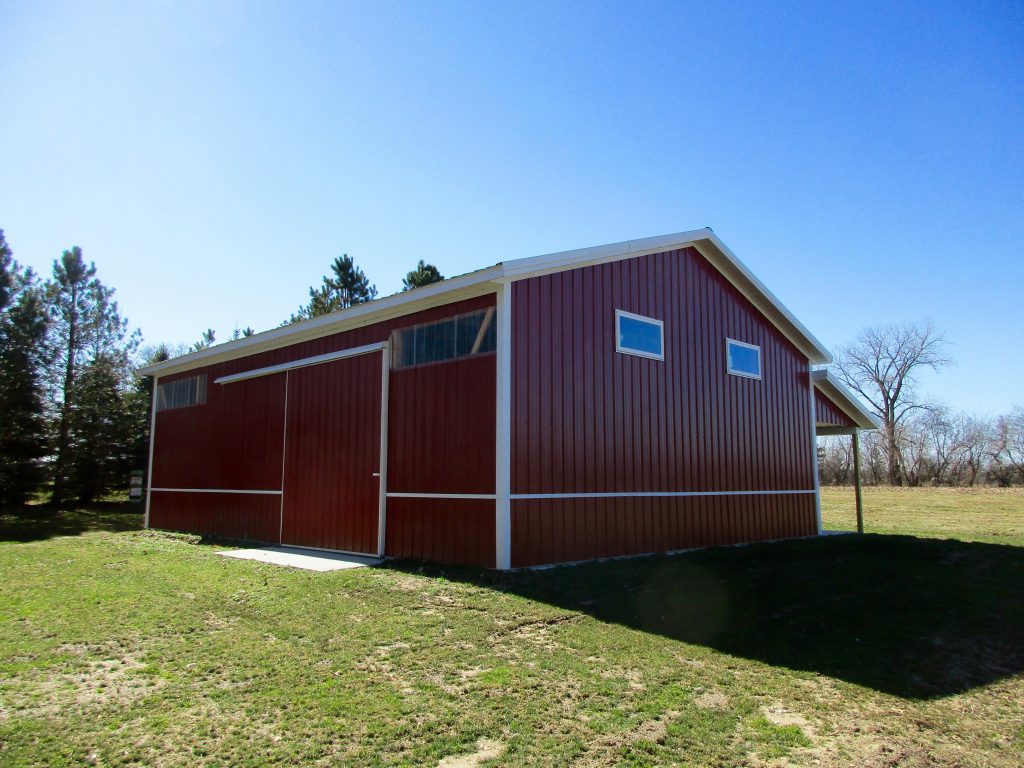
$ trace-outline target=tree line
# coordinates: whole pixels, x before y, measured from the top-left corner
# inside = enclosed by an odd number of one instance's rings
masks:
[[[76,502],[86,504],[127,487],[130,471],[145,468],[148,457],[148,431],[153,393],[151,379],[137,375],[138,367],[216,344],[216,332],[208,327],[192,346],[144,345],[141,332],[131,328],[114,298],[116,290],[101,283],[94,263],[87,263],[79,246],[71,247],[53,262],[52,273],[46,280],[18,262],[0,229],[0,507],[10,509],[24,506],[28,501],[47,500],[55,506]],[[282,324],[296,322],[375,299],[378,291],[350,256],[336,257],[320,285],[309,288],[309,300]],[[436,267],[421,260],[403,279],[403,292],[444,279]],[[254,335],[253,328],[234,329],[229,338],[235,339]]]
[[[919,392],[918,377],[924,370],[939,371],[952,364],[944,334],[930,321],[896,325],[885,325],[864,329],[853,342],[839,349],[832,369],[847,386],[869,405],[881,424],[880,430],[865,432],[862,437],[862,483],[917,486],[925,485],[972,486],[983,484],[1005,487],[1024,483],[1024,407],[1016,406],[1009,413],[993,418],[973,415],[953,409]],[[848,437],[822,438],[818,448],[820,481],[824,484],[852,484],[854,477],[852,443]]]

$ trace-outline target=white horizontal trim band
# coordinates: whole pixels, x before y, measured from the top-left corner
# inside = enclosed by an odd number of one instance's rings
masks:
[[[226,489],[199,489],[177,488],[154,488],[149,490],[156,492],[206,493],[227,494],[246,494],[269,495],[282,495],[282,490],[248,490]]]
[[[697,497],[720,496],[771,495],[814,494],[814,489],[807,490],[777,490],[731,491],[655,492],[609,492],[587,493],[555,493],[511,494],[510,499],[515,500],[538,499],[607,498],[665,497]]]
[[[366,345],[289,362],[220,377],[214,380],[218,384],[227,384],[301,368],[379,351],[385,348],[389,342],[379,342],[374,344]]]
[[[471,499],[492,500],[496,500],[496,494],[470,494],[448,493],[424,493],[402,492],[386,492],[387,498],[417,498],[440,499]]]

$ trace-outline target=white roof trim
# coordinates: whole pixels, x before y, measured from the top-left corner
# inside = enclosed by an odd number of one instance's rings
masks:
[[[709,228],[513,260],[427,286],[215,346],[140,369],[142,375],[166,375],[271,350],[479,295],[495,291],[499,282],[513,281],[603,263],[688,247],[696,249],[814,364],[826,364],[832,361],[831,354],[753,274]]]
[[[870,430],[879,429],[883,426],[878,418],[863,406],[857,397],[847,388],[827,369],[820,369],[811,371],[811,378],[814,386],[818,389],[853,421],[857,428]],[[827,427],[816,431],[821,435],[828,434],[843,434],[849,432],[848,428]]]
[[[500,264],[492,267],[320,316],[217,345],[139,369],[141,375],[168,375],[276,349],[305,341],[364,326],[392,318],[496,291],[497,287],[490,282],[501,277]]]

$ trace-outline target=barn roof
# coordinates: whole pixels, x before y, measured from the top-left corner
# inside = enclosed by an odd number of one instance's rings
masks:
[[[508,261],[433,284],[221,344],[141,368],[142,375],[167,375],[275,349],[494,291],[495,284],[691,246],[698,251],[788,339],[815,364],[831,363],[831,354],[735,255],[710,228],[695,230]]]
[[[827,369],[813,370],[811,376],[814,387],[841,411],[850,418],[857,428],[872,430],[881,428],[881,424],[877,417],[863,406],[858,398],[852,393]],[[853,431],[853,428],[826,426],[819,426],[817,431],[819,435],[834,434],[845,434]]]

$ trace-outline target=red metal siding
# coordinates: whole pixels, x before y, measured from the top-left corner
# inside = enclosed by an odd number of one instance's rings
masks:
[[[154,445],[152,485],[158,488],[244,490],[280,490],[284,408],[285,374],[263,377],[223,386],[212,383],[217,374],[209,373],[207,384],[206,404],[158,412],[156,420],[156,441]]]
[[[495,504],[493,500],[459,499],[425,499],[393,498],[388,500],[388,512],[386,524],[386,553],[395,557],[492,567],[495,563]]]
[[[808,490],[813,488],[813,426],[810,421],[809,361],[694,249],[684,249],[522,280],[513,285],[513,335],[512,494]],[[624,519],[601,531],[602,541],[583,546],[579,530],[570,538],[565,529],[589,526],[598,506],[588,499],[567,500],[557,505],[513,502],[513,561],[521,564],[583,559],[597,555],[669,550],[707,539],[710,530],[679,538],[670,515],[644,517],[648,502],[635,498],[617,502],[624,513],[635,511],[633,527]],[[759,538],[777,538],[815,529],[813,495],[794,503],[805,519],[798,525],[785,524],[780,511],[766,511],[768,526],[755,519],[765,499],[738,495],[712,507],[750,521],[732,524],[710,517],[705,526],[727,526],[724,541],[744,541],[756,530]],[[665,361],[652,360],[615,352],[614,309],[662,319],[665,325]],[[725,337],[761,346],[763,380],[754,380],[726,374]],[[561,512],[549,527],[527,524],[523,518],[556,506]],[[693,502],[677,502],[661,509],[685,509]],[[781,505],[783,497],[766,497]]]
[[[151,494],[150,509],[150,526],[154,528],[195,533],[203,535],[258,542],[277,541],[280,516],[281,497],[276,495],[161,492],[155,492]]]
[[[455,361],[391,371],[389,386],[389,445],[388,490],[392,492],[425,493],[495,493],[495,355],[488,354]]]
[[[693,548],[814,535],[817,531],[814,494],[780,494],[747,496],[650,497],[615,497],[572,499],[533,499],[512,501],[512,566],[517,567]]]
[[[379,478],[373,475],[380,471],[381,389],[382,354],[377,352],[287,372],[287,438],[284,473],[284,500],[281,542],[285,544],[372,554],[378,553]]]
[[[854,422],[826,396],[815,387],[814,393],[815,401],[815,416],[817,424],[823,424],[833,426],[853,427],[856,426]]]
[[[208,377],[206,405],[158,413],[155,436],[153,485],[158,487],[278,490],[281,486],[285,373],[226,385],[212,383],[218,377],[387,340],[393,330],[496,305],[494,293],[281,348],[159,379],[162,383],[203,373]],[[477,358],[392,371],[389,383],[389,490],[411,493],[494,493],[494,443],[495,355],[484,355]],[[470,505],[474,517],[461,515],[467,506],[462,500],[389,499],[388,542],[403,542],[399,557],[415,549],[416,557],[438,561],[494,564],[494,502],[485,500]],[[289,444],[285,504],[312,504],[318,494],[337,495],[325,466],[307,476],[299,469],[304,463],[316,461],[317,449],[341,439],[328,419],[316,418],[323,397],[315,386],[299,396],[295,379],[324,366],[289,372]],[[205,516],[223,518],[216,532],[220,536],[277,541],[281,523],[280,496],[264,497],[253,503],[262,510],[274,499],[273,525],[263,524],[260,536],[241,535],[256,528],[225,513],[255,496],[215,496],[203,501],[194,494],[174,494],[157,502],[155,492],[150,522],[156,527],[158,517],[174,530],[200,530],[196,521]],[[294,534],[309,545],[336,548],[364,547],[371,539],[376,552],[376,531],[352,531],[348,546],[331,545],[343,532],[330,533],[322,520],[323,535],[307,530]],[[455,534],[473,543],[474,550],[450,549],[422,527],[428,519],[447,529],[466,527]],[[380,355],[358,357],[377,361],[373,381],[379,394]],[[304,418],[303,440],[291,439],[298,419]],[[379,419],[378,403],[366,409],[366,420]]]

